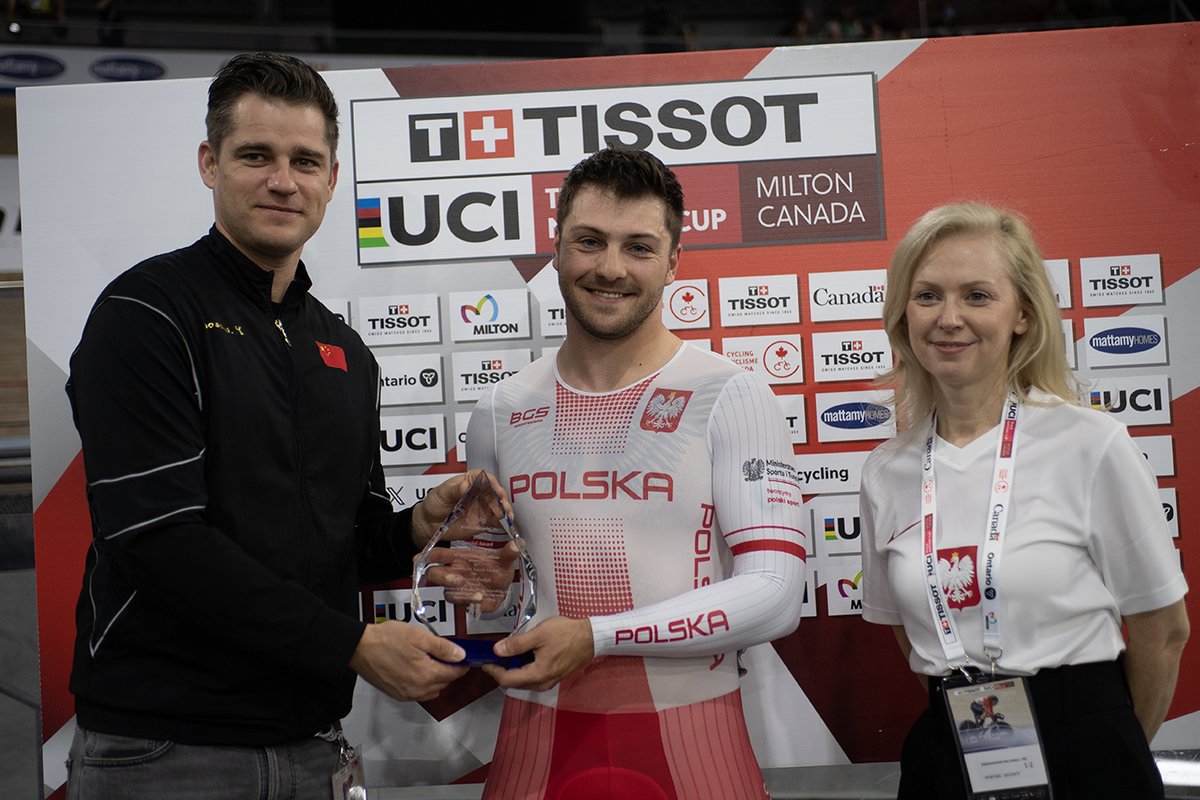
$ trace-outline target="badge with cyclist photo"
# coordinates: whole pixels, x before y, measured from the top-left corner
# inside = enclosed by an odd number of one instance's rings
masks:
[[[976,676],[972,682],[959,675],[942,679],[946,703],[970,798],[985,800],[1050,800],[1051,795],[1042,746],[1026,678],[1018,676]]]

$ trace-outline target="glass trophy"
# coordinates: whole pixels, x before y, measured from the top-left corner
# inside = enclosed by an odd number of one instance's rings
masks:
[[[501,636],[521,631],[536,612],[537,569],[528,553],[525,542],[509,518],[488,474],[481,471],[418,556],[414,570],[412,592],[413,615],[432,633],[449,638],[466,651],[465,665],[478,666],[489,662],[513,669],[531,661],[532,653],[503,659],[492,652],[493,643]],[[515,564],[500,557],[508,542],[514,543],[517,553]]]

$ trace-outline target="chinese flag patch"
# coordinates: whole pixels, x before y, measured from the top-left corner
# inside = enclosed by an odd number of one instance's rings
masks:
[[[339,346],[316,342],[321,358],[328,367],[340,369],[344,372],[348,371],[344,350]]]

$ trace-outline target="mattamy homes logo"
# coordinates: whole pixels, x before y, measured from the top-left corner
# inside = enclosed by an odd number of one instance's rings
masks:
[[[359,260],[362,265],[528,256],[551,252],[558,187],[564,174],[581,159],[611,144],[652,151],[676,171],[688,197],[683,236],[688,248],[750,243],[791,243],[885,237],[874,81],[872,73],[837,75],[461,96],[356,100],[351,102]]]
[[[885,439],[895,435],[895,421],[893,409],[886,401],[884,393],[876,391],[857,391],[816,394],[814,398],[818,441],[827,442]]]
[[[1119,317],[1101,318],[1089,318],[1084,321],[1085,335],[1084,339],[1087,355],[1086,360],[1088,367],[1142,366],[1167,364],[1168,358],[1165,319],[1163,315],[1124,315]]]

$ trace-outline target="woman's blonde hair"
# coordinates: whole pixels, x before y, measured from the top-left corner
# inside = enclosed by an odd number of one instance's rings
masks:
[[[1033,387],[1077,404],[1079,388],[1068,367],[1058,307],[1042,258],[1026,221],[1017,213],[981,203],[960,203],[940,206],[929,211],[913,224],[897,247],[889,267],[883,311],[883,325],[895,354],[894,368],[879,376],[879,382],[894,389],[897,419],[902,428],[923,418],[933,409],[933,384],[931,374],[920,364],[910,344],[906,310],[915,271],[932,245],[954,236],[993,236],[1006,263],[1029,326],[1023,334],[1014,335],[1009,351],[1008,384],[1022,400],[1027,400]]]

